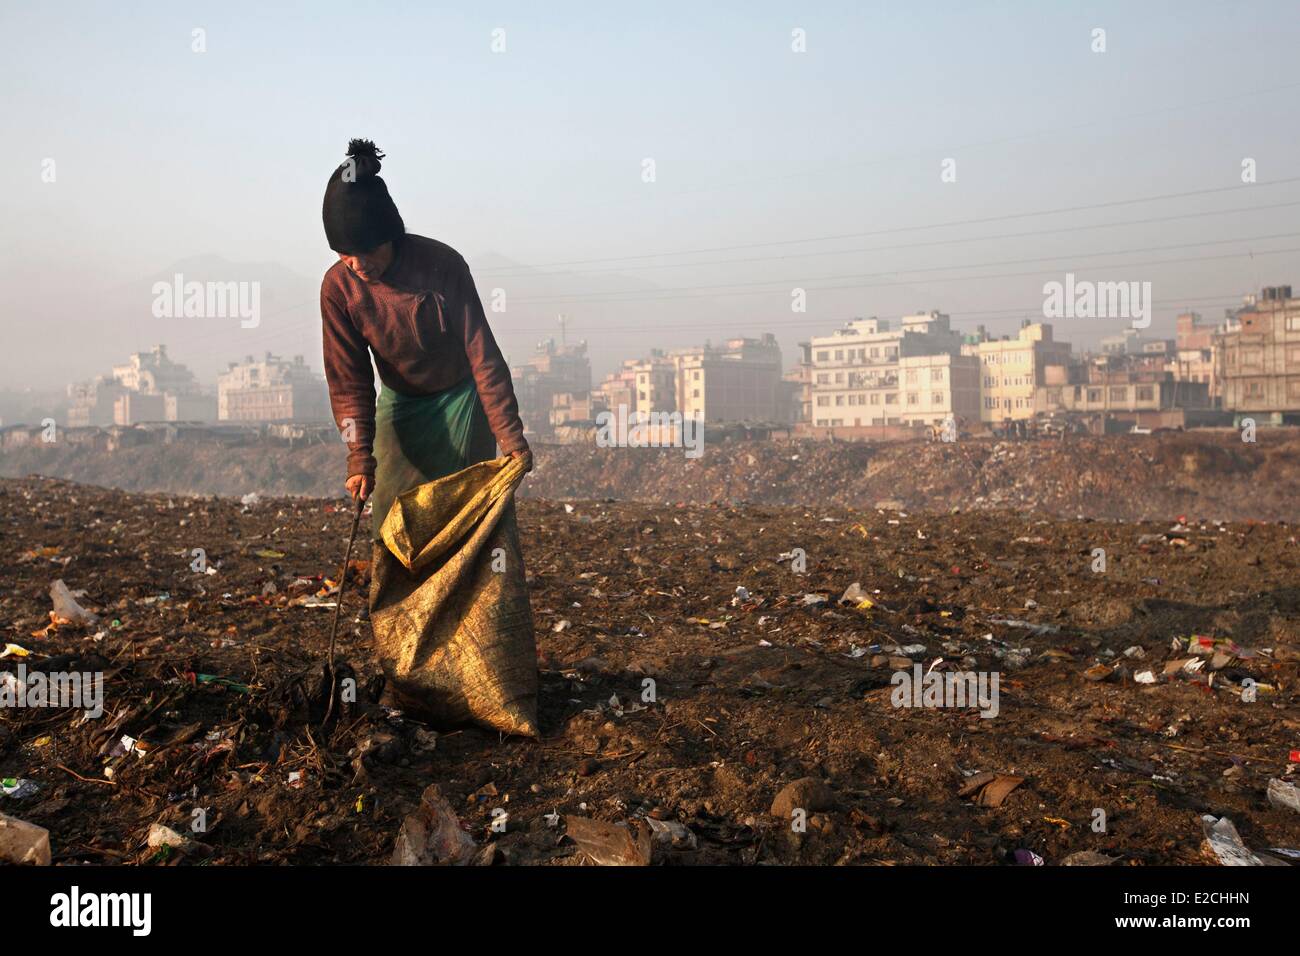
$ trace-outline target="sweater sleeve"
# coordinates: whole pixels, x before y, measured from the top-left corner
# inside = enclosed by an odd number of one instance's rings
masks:
[[[323,325],[323,355],[325,372],[334,419],[348,448],[348,475],[375,475],[375,460],[372,453],[375,424],[375,401],[374,378],[367,342],[352,322],[344,306],[332,298],[322,289],[320,302]]]
[[[465,352],[491,429],[503,454],[508,454],[528,448],[509,369],[491,331],[467,263],[459,257],[456,267],[458,272],[455,302],[459,312],[456,317],[463,326]]]

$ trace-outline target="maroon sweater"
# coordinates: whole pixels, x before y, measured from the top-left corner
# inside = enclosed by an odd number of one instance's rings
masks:
[[[402,395],[426,395],[457,385],[472,375],[493,433],[503,454],[527,448],[509,370],[489,327],[468,266],[456,251],[441,242],[409,233],[396,242],[395,259],[380,281],[372,283],[360,279],[340,260],[325,273],[321,288],[324,365],[335,423],[343,431],[345,418],[354,420],[354,440],[349,443],[348,474],[374,475],[375,386],[368,348],[373,353],[380,378],[385,385]]]

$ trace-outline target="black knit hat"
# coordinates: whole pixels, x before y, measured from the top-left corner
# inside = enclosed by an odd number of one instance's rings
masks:
[[[370,140],[352,139],[347,150],[348,159],[335,170],[328,181],[323,204],[323,221],[328,243],[334,251],[344,254],[364,254],[405,234],[404,223],[389,194],[384,180],[378,176],[384,154]]]

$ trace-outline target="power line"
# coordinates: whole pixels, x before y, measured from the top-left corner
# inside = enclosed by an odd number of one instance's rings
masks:
[[[818,326],[824,328],[837,328],[832,320],[820,318],[790,319],[783,317],[768,320],[751,318],[708,322],[706,328],[752,328],[768,322],[782,329]],[[1040,314],[1043,306],[1041,302],[1026,307],[957,311],[946,313],[949,317],[965,319],[982,318],[986,321],[1001,319],[1019,319],[1028,314]],[[655,332],[663,330],[701,330],[701,322],[677,323],[656,323],[652,326],[632,325],[613,326],[604,324],[580,331],[586,336],[613,333],[638,332]],[[1241,301],[1241,292],[1198,297],[1182,297],[1152,300],[1152,306],[1172,306],[1182,308],[1194,304],[1231,304]],[[553,331],[552,325],[498,330],[512,334],[535,333]]]
[[[630,265],[610,270],[560,270],[552,272],[541,272],[526,266],[515,271],[497,270],[481,270],[475,274],[481,276],[534,278],[552,276],[587,275],[618,275],[629,271],[704,267],[708,266],[901,250],[1029,237],[1071,232],[1151,224],[1253,211],[1268,211],[1300,206],[1300,200],[1276,204],[1239,207],[1159,217],[1080,225],[1056,227],[1049,229],[935,240],[921,242],[799,253],[783,253],[775,255],[695,262]]]
[[[748,282],[737,282],[659,289],[647,291],[621,291],[561,294],[515,298],[516,302],[539,303],[581,300],[608,302],[648,300],[664,298],[689,298],[698,296],[681,296],[661,293],[702,292],[708,295],[710,290],[741,289],[769,286],[788,286],[794,282],[798,287],[815,289],[873,287],[890,283],[842,286],[815,285],[820,282],[914,274],[1037,262],[1079,259],[1157,251],[1234,242],[1262,241],[1267,239],[1295,237],[1300,233],[1285,233],[1272,236],[1248,237],[1183,244],[1086,253],[1078,253],[981,263],[911,269],[897,269],[871,273],[859,273],[806,277],[789,277]],[[1137,266],[1203,261],[1244,256],[1274,254],[1298,250],[1285,249],[1239,252],[1212,256],[1107,265],[1101,268],[1129,268]],[[939,282],[1011,277],[1043,274],[1043,269],[1032,272],[960,277],[938,277],[928,280]],[[726,295],[735,293],[717,291],[712,294]]]
[[[737,244],[622,256],[560,261],[537,264],[537,268],[594,263],[637,260],[677,255],[690,255],[739,249],[768,248],[776,246],[866,237],[988,223],[1106,208],[1237,191],[1245,189],[1253,190],[1300,182],[1300,175],[1264,183],[1246,184],[1162,194],[1096,203],[957,220],[920,225],[894,227],[887,229],[754,243]],[[490,269],[479,274],[492,274]]]

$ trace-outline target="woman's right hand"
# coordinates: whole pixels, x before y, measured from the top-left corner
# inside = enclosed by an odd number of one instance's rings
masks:
[[[349,476],[345,484],[350,496],[355,500],[365,501],[373,491],[374,485],[374,480],[371,476],[360,474]]]

